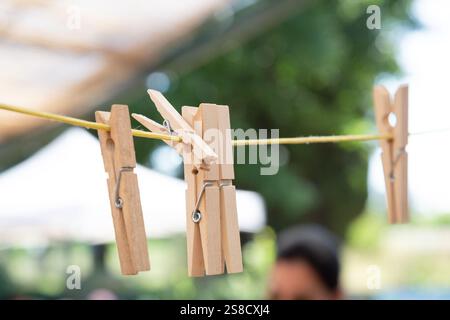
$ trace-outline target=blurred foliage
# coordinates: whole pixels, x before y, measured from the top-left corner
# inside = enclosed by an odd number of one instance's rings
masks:
[[[355,1],[351,0],[335,1],[313,0],[299,13],[272,29],[197,68],[180,75],[176,69],[164,69],[171,76],[171,86],[166,95],[175,106],[198,105],[201,101],[230,105],[232,128],[279,128],[282,137],[305,135],[362,133],[374,131],[371,96],[371,89],[378,75],[399,73],[395,57],[396,30],[413,27],[414,22],[409,15],[410,1]],[[36,250],[14,249],[2,250],[0,257],[0,297],[25,297],[48,298],[54,297],[85,298],[97,288],[109,289],[121,298],[144,298],[148,299],[231,298],[237,299],[264,298],[266,290],[267,274],[275,255],[275,242],[274,231],[268,228],[243,247],[245,273],[203,278],[189,278],[186,273],[185,237],[149,242],[152,260],[152,271],[131,278],[120,276],[115,245],[110,245],[107,250],[104,270],[93,266],[91,247],[84,244],[67,245],[63,244]],[[269,223],[275,230],[308,220],[326,225],[342,236],[350,222],[364,209],[367,195],[367,160],[370,149],[368,144],[357,143],[281,147],[281,152],[288,161],[275,176],[260,176],[260,165],[236,165],[236,184],[239,188],[254,190],[262,194],[267,203]],[[361,215],[349,229],[348,235],[349,243],[358,249],[376,246],[383,222],[370,215]],[[132,111],[147,114],[156,120],[160,119],[144,91],[137,87],[116,102],[130,104]],[[69,264],[81,265],[82,273],[82,290],[65,290],[66,269]],[[372,4],[380,5],[382,12],[382,29],[378,31],[366,29],[366,7]],[[149,156],[160,142],[143,139],[135,139],[138,161],[147,165]]]
[[[75,243],[53,243],[50,247],[27,249],[18,248],[2,249],[0,253],[0,299],[8,298],[21,299],[91,299],[94,294],[105,291],[120,299],[265,299],[267,291],[268,274],[275,259],[275,234],[273,229],[267,227],[243,246],[244,272],[237,274],[229,274],[199,278],[188,277],[186,262],[186,245],[184,236],[177,236],[166,239],[152,240],[148,243],[151,254],[152,270],[131,277],[121,276],[116,245],[111,243],[106,247],[104,268],[94,267],[95,252],[89,244]],[[342,284],[346,293],[353,297],[372,297],[376,295],[398,298],[404,297],[404,293],[391,290],[403,288],[426,297],[427,289],[432,288],[439,297],[449,297],[449,288],[448,268],[450,257],[447,251],[434,247],[425,252],[417,244],[408,251],[396,249],[395,243],[379,240],[388,239],[387,234],[401,230],[387,225],[384,216],[372,212],[363,214],[350,225],[347,241],[342,253]],[[367,289],[367,267],[375,264],[383,270],[383,291],[371,291]],[[65,285],[68,276],[66,272],[68,265],[78,265],[81,270],[81,290],[68,290]],[[422,226],[405,234],[403,239],[414,239],[416,233],[435,229],[431,226]],[[449,230],[444,226],[441,231]]]
[[[388,230],[393,230],[397,228],[405,226],[406,225],[389,225],[387,222],[387,217],[385,212],[382,213],[370,210],[369,209],[352,221],[347,230],[346,235],[346,245],[354,249],[373,250],[377,250],[381,240],[385,237]],[[446,213],[441,214],[427,215],[418,215],[412,214],[407,225],[410,228],[418,227],[420,229],[425,229],[446,230],[450,224],[450,214]]]
[[[366,250],[369,249],[376,249],[379,243],[379,241],[383,236],[383,232],[385,231],[387,218],[383,215],[377,214],[372,213],[374,212],[365,212],[365,213],[357,217],[350,225],[347,232],[347,239],[346,244],[352,247]]]
[[[301,11],[273,29],[187,73],[179,75],[175,70],[165,70],[172,78],[172,84],[166,95],[175,106],[188,105],[198,105],[201,101],[229,105],[231,109],[232,128],[279,128],[282,137],[305,135],[362,133],[374,131],[371,96],[371,90],[377,75],[384,73],[394,74],[399,71],[395,58],[395,30],[414,26],[414,21],[409,15],[410,1],[322,1],[311,1]],[[323,224],[342,235],[349,222],[363,210],[367,195],[367,176],[368,144],[356,143],[281,147],[280,153],[288,160],[275,176],[260,176],[260,165],[236,165],[236,184],[239,188],[255,190],[262,194],[268,205],[269,224],[277,230],[287,226],[308,220]],[[369,4],[380,4],[382,15],[382,31],[367,29],[366,24],[366,9]],[[134,99],[133,111],[149,114],[156,119],[160,119],[149,101],[148,96],[140,95]],[[157,143],[137,141],[136,145],[139,162],[147,162],[148,155]]]
[[[386,215],[376,211],[367,211],[352,222],[348,228],[346,244],[342,251],[341,257],[342,263],[342,273],[341,280],[346,291],[350,296],[383,299],[450,299],[448,269],[450,258],[448,248],[445,244],[450,232],[446,215],[412,215],[410,223],[406,225],[388,225]],[[368,289],[367,282],[371,267],[378,267],[381,273],[381,290]]]
[[[252,241],[243,247],[243,254],[245,269],[243,273],[195,278],[187,276],[185,236],[174,237],[169,239],[153,240],[149,242],[152,268],[151,272],[144,272],[132,277],[125,277],[120,274],[116,245],[107,246],[104,268],[93,268],[93,252],[91,246],[80,244],[55,244],[45,249],[13,249],[3,250],[0,255],[0,298],[55,298],[88,299],[99,290],[106,290],[121,299],[260,299],[265,298],[268,271],[275,258],[275,235],[272,229],[267,229],[254,237]],[[81,271],[81,290],[66,289],[67,269],[68,265],[78,265]]]

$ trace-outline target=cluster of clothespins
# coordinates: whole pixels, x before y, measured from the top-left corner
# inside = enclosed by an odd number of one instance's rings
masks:
[[[232,182],[234,178],[234,170],[231,156],[224,162],[226,150],[231,155],[230,119],[228,106],[209,104],[202,104],[198,107],[183,107],[182,115],[157,91],[149,90],[150,97],[165,120],[164,126],[142,115],[133,114],[134,118],[151,131],[164,134],[175,134],[183,138],[180,142],[166,141],[184,158],[184,173],[187,184],[186,196],[188,260],[188,271],[190,276],[214,275],[224,273],[225,264],[228,273],[241,272],[243,268],[236,205],[236,192]],[[110,126],[110,131],[98,130],[105,169],[109,175],[108,185],[113,218],[122,274],[135,274],[140,271],[149,270],[150,267],[137,178],[133,171],[136,164],[128,107],[124,105],[113,105],[110,112],[96,112],[96,121]],[[215,128],[223,139],[216,140],[214,149],[203,138],[204,132]]]
[[[240,145],[280,143],[294,144],[351,141],[380,140],[388,206],[389,223],[403,223],[408,221],[407,178],[407,159],[406,146],[408,142],[408,86],[402,86],[398,89],[392,101],[386,88],[377,85],[374,90],[374,106],[379,135],[283,138],[252,141],[231,139],[229,110],[228,106],[202,103],[199,107],[183,107],[181,116],[160,92],[153,90],[147,91],[164,121],[162,125],[140,114],[133,114],[134,118],[153,133],[132,129],[128,107],[124,105],[113,105],[110,112],[96,111],[96,123],[78,119],[4,105],[0,105],[0,109],[23,113],[98,130],[105,170],[108,174],[108,189],[122,274],[128,275],[151,269],[150,265],[137,177],[134,171],[136,164],[133,136],[161,139],[176,150],[184,159],[184,176],[187,184],[186,197],[186,230],[188,261],[188,272],[190,276],[216,275],[224,273],[225,267],[228,273],[242,272],[243,268],[236,202],[236,191],[233,185],[234,173],[232,147]],[[212,139],[205,133],[213,129],[220,135],[220,139]],[[395,115],[396,122],[393,126],[389,121],[390,115]]]

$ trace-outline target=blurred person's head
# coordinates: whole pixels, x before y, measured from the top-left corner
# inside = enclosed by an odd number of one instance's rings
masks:
[[[305,226],[299,226],[288,229],[280,233],[277,243],[277,258],[270,277],[269,286],[269,297],[272,299],[280,299],[284,300],[297,299],[337,299],[341,298],[341,292],[339,284],[339,271],[340,267],[338,242],[335,236],[322,227],[315,225],[307,225]]]

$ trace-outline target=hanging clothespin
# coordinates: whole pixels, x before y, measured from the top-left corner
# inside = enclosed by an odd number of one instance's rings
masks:
[[[110,125],[110,131],[98,130],[99,137],[105,170],[108,174],[107,182],[117,245],[122,275],[134,275],[141,271],[150,270],[150,264],[142,210],[141,206],[137,176],[134,172],[136,162],[128,106],[124,105],[112,105],[111,113],[99,111],[95,112],[96,122]]]
[[[376,86],[373,92],[376,122],[381,135],[388,135],[392,138],[380,140],[380,144],[382,149],[382,160],[384,172],[387,198],[389,223],[404,223],[409,221],[408,206],[407,166],[408,160],[406,149],[408,141],[408,85],[402,85],[397,91],[392,102],[389,93],[385,87],[381,86]],[[390,122],[394,117],[395,123],[391,125]]]
[[[159,92],[155,90],[147,90],[158,111],[165,120],[164,122],[167,126],[163,126],[148,118],[142,115],[134,114],[132,116],[143,125],[153,132],[175,134],[181,136],[183,144],[192,146],[192,150],[196,167],[208,168],[211,163],[217,160],[217,155],[203,140],[200,136],[196,134],[194,130],[183,118],[163,95]],[[167,141],[165,142],[174,147],[180,154],[182,146],[175,142]]]
[[[210,104],[201,104],[199,108],[184,106],[182,110],[182,118],[164,97],[159,93],[149,90],[150,95],[158,110],[178,133],[181,129],[198,138],[189,140],[174,146],[183,156],[185,181],[187,182],[186,199],[188,270],[190,276],[214,275],[224,273],[224,264],[228,273],[242,272],[242,258],[236,204],[236,192],[232,182],[234,175],[229,114],[228,106],[222,106]],[[170,131],[166,126],[162,126],[140,115],[132,115],[135,119],[152,131],[166,133]],[[210,153],[209,148],[215,156],[214,160],[210,161],[207,166],[199,165],[199,152],[195,153],[196,147],[194,141],[201,145],[205,144],[207,151],[200,154]],[[175,122],[169,119],[168,115],[179,120]]]

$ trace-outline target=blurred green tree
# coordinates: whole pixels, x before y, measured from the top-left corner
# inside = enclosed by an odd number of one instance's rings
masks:
[[[237,47],[184,74],[178,74],[172,69],[172,84],[165,96],[176,105],[198,105],[201,101],[230,105],[232,128],[279,128],[282,137],[305,135],[363,133],[374,131],[371,96],[371,90],[377,76],[384,73],[393,74],[400,72],[395,57],[395,41],[399,30],[417,25],[409,15],[411,1],[311,1],[303,9],[280,24]],[[342,235],[348,223],[364,210],[367,194],[367,166],[370,144],[330,144],[281,147],[280,153],[285,163],[275,176],[260,176],[260,165],[236,165],[236,185],[240,188],[255,190],[263,195],[267,203],[270,225],[277,229],[306,221],[321,223]],[[365,24],[369,15],[365,11],[370,4],[380,5],[382,16],[382,30],[369,30]],[[144,162],[154,144],[137,142],[139,159]],[[148,113],[149,107],[148,97],[140,96],[136,110]]]

